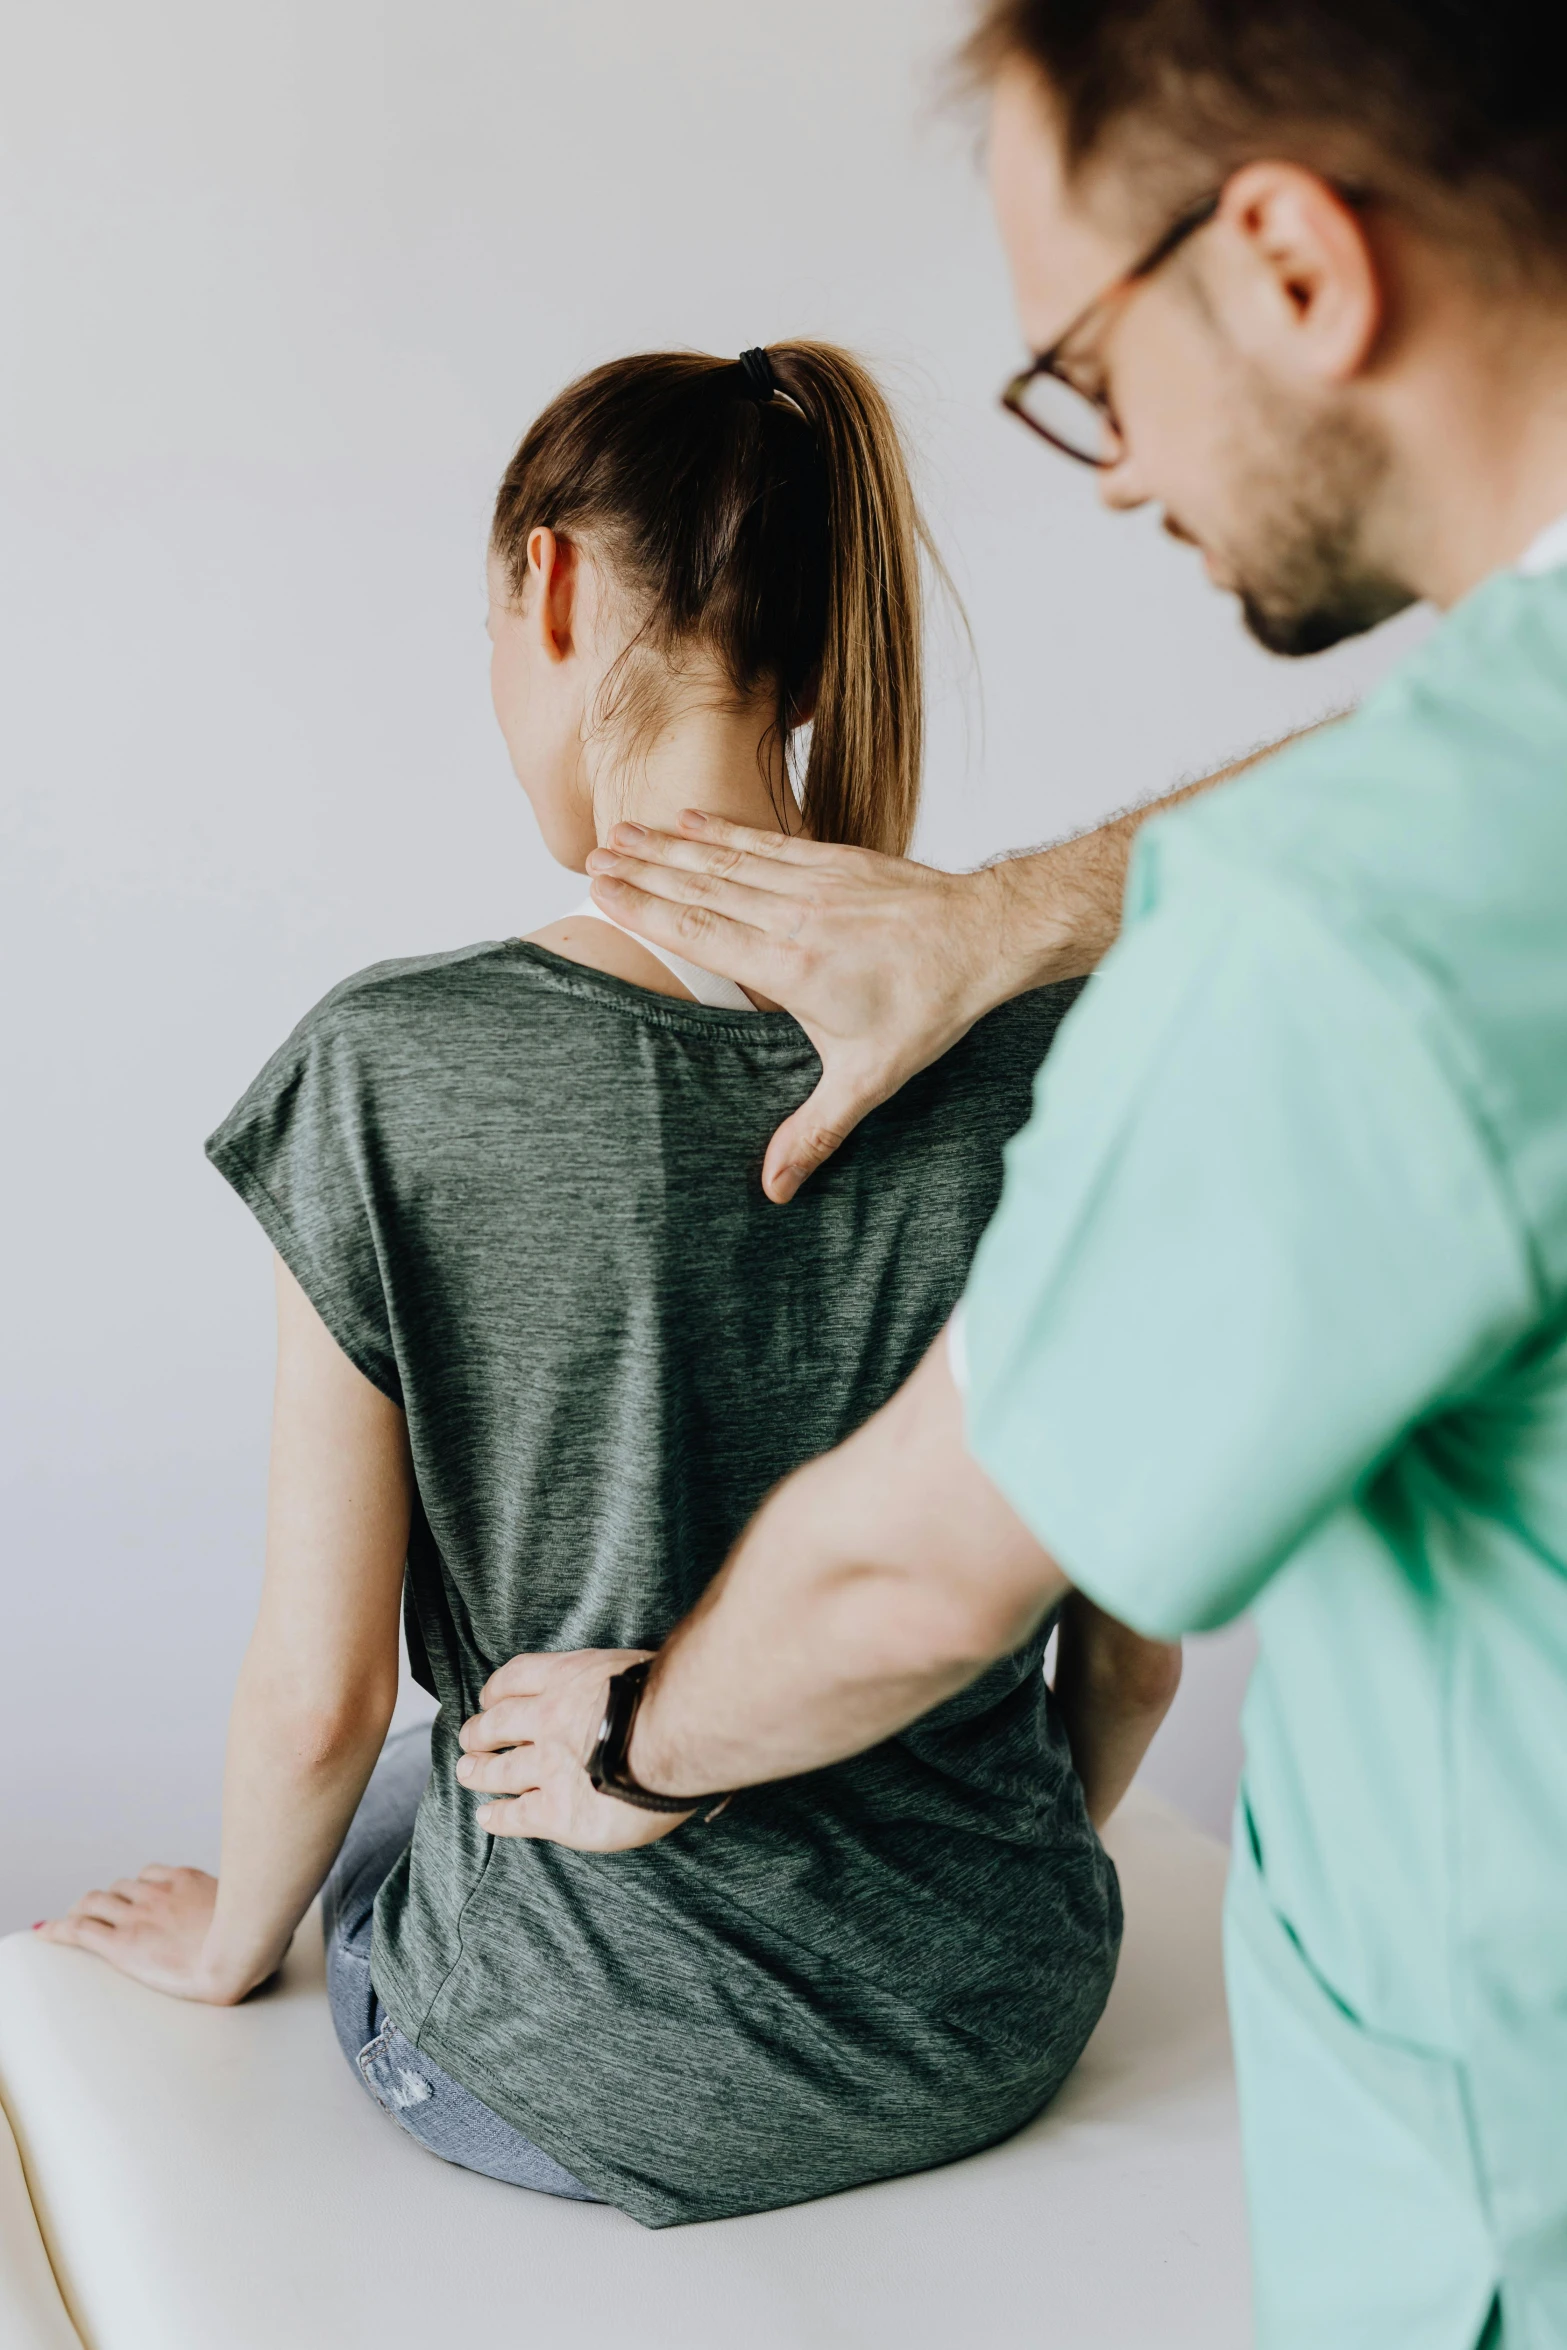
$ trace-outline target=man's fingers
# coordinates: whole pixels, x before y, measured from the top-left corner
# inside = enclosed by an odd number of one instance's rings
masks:
[[[678,832],[668,832],[627,823],[612,828],[607,846],[658,863],[684,866],[717,850],[726,854],[721,869],[727,870],[734,855],[757,858],[776,868],[819,869],[826,859],[844,854],[839,844],[818,843],[800,835],[752,828],[692,808],[680,812]],[[779,872],[775,886],[788,888],[788,876]]]
[[[522,1838],[544,1836],[546,1832],[542,1821],[539,1790],[532,1789],[507,1801],[491,1802],[481,1807],[475,1816],[481,1829],[497,1838]]]
[[[544,1692],[554,1674],[560,1670],[566,1653],[520,1653],[491,1674],[479,1693],[481,1708],[490,1709],[501,1700],[536,1697]],[[483,1718],[482,1714],[471,1718],[476,1721]]]
[[[821,860],[827,848],[838,845],[817,843],[800,834],[757,829],[690,807],[679,814],[680,836],[653,833],[650,837],[660,844],[678,836],[768,859],[775,864],[809,866]]]
[[[756,890],[690,875],[655,874],[637,867],[635,879],[593,876],[594,901],[630,930],[759,994],[771,994],[781,980],[801,917],[801,906]],[[679,880],[680,891],[656,894],[657,884]],[[644,879],[655,887],[642,888]]]
[[[475,1754],[529,1743],[533,1734],[538,1698],[504,1698],[464,1723],[459,1733],[459,1742],[465,1753]]]
[[[496,1837],[550,1841],[578,1850],[607,1852],[631,1849],[660,1840],[692,1815],[669,1815],[640,1812],[606,1798],[593,1799],[599,1809],[584,1811],[562,1803],[558,1794],[541,1788],[504,1801],[495,1801],[482,1806],[475,1815],[480,1828]]]
[[[879,1076],[847,1079],[829,1067],[808,1099],[775,1131],[765,1156],[762,1181],[767,1196],[779,1205],[791,1200],[806,1180],[832,1155],[868,1112],[895,1090],[896,1080],[881,1082]]]
[[[465,1730],[485,1722],[502,1701],[534,1701],[558,1693],[561,1682],[573,1683],[586,1674],[607,1676],[653,1653],[650,1649],[523,1652],[492,1672],[480,1692],[480,1711],[463,1726]]]
[[[749,898],[774,896],[788,903],[811,895],[825,878],[842,879],[853,874],[852,861],[867,853],[835,844],[790,841],[727,826],[728,839],[703,836],[698,839],[624,825],[613,830],[607,842],[590,853],[586,866],[590,878],[607,877],[644,881],[653,894],[683,898],[702,894],[704,884],[734,884]]]
[[[536,1749],[531,1746],[509,1747],[500,1753],[464,1755],[456,1767],[459,1782],[467,1791],[511,1795],[533,1791],[538,1786],[539,1772]]]

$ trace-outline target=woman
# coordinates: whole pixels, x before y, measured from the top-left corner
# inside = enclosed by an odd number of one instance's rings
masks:
[[[767,1135],[814,1082],[815,1057],[792,1020],[615,929],[589,907],[531,937],[371,969],[334,990],[285,1044],[208,1145],[277,1247],[280,1345],[265,1592],[232,1714],[220,1875],[150,1868],[47,1929],[180,1996],[235,2002],[272,1974],[328,1869],[329,1986],[344,2050],[391,2115],[448,2159],[545,2191],[610,2201],[650,2226],[772,2207],[963,2154],[1019,2127],[1065,2078],[1104,2004],[1118,1947],[1119,1901],[1041,1664],[1044,1635],[897,1740],[811,1779],[754,1791],[648,1849],[606,1857],[490,1836],[461,1782],[458,1731],[494,1668],[518,1650],[653,1646],[692,1604],[768,1487],[871,1415],[904,1379],[949,1314],[999,1190],[1000,1156],[1072,990],[1044,990],[1005,1006],[867,1123],[787,1212],[767,1205],[756,1180]],[[797,343],[732,361],[656,354],[610,364],[564,391],[527,434],[500,488],[489,556],[494,699],[513,762],[554,855],[576,871],[614,821],[667,822],[683,804],[900,853],[913,830],[921,745],[919,522],[893,420],[864,369],[839,350]],[[1101,1806],[1119,1792],[1170,1693],[1166,1660],[1084,1610],[1065,1631],[1058,1683]],[[410,1655],[441,1707],[432,1734],[392,1741],[366,1793],[396,1697],[398,1608],[405,1591]]]

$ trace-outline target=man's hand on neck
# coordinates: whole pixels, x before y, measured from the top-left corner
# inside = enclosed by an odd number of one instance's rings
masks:
[[[622,825],[588,862],[595,899],[627,927],[792,1012],[821,1056],[823,1076],[814,1092],[774,1136],[764,1165],[763,1186],[774,1202],[787,1202],[869,1111],[953,1045],[986,1011],[1026,989],[1090,973],[1115,941],[1132,840],[1143,822],[1269,756],[1270,746],[1160,800],[1123,813],[1092,832],[960,875],[868,852],[751,830],[720,818],[687,811],[675,833]]]

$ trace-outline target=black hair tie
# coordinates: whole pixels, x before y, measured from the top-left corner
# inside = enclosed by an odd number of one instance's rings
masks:
[[[741,352],[738,363],[744,378],[743,395],[762,404],[777,395],[778,386],[767,351],[761,347],[754,347]]]

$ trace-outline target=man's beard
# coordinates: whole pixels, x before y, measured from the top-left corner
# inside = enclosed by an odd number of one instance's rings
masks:
[[[1308,656],[1378,625],[1415,601],[1412,590],[1380,569],[1364,550],[1365,520],[1389,464],[1381,438],[1360,421],[1319,413],[1304,418],[1274,397],[1256,401],[1251,414],[1250,451],[1238,471],[1234,508],[1242,518],[1226,556],[1248,631],[1269,650],[1285,656]]]

